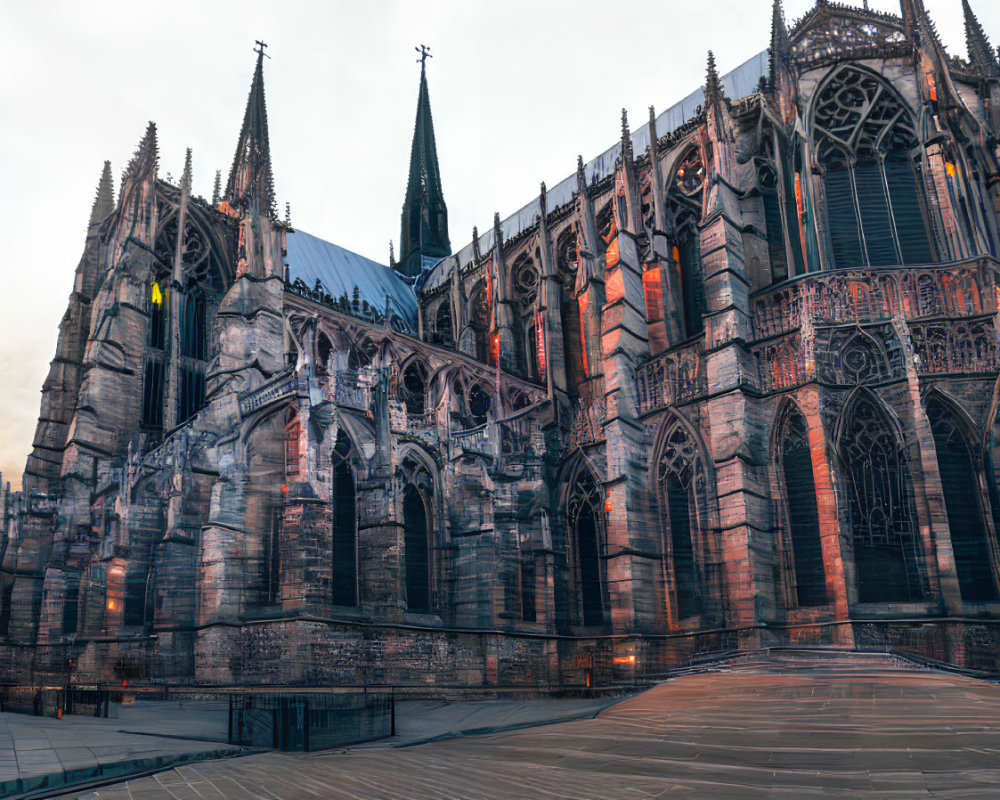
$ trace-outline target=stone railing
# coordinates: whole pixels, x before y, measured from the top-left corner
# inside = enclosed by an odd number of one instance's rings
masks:
[[[757,369],[757,389],[765,394],[789,389],[806,383],[815,376],[815,366],[813,362],[811,344],[803,341],[800,333],[797,331],[768,341],[753,348]]]
[[[808,274],[752,295],[752,310],[755,340],[760,340],[787,333],[799,327],[806,318],[819,325],[852,323],[861,324],[890,320],[898,315],[910,320],[940,317],[958,318],[997,313],[997,262],[990,258],[981,258],[946,266],[911,268],[884,268],[860,270],[833,270]]]
[[[700,339],[666,352],[639,366],[636,371],[637,409],[639,415],[704,396],[707,392],[707,384],[701,352],[702,343]]]
[[[498,421],[501,438],[501,451],[505,456],[518,457],[531,453],[538,456],[544,453],[544,433],[533,406],[519,411],[510,417]]]
[[[454,444],[466,451],[498,459],[500,447],[499,437],[495,424],[488,422],[485,424],[468,430],[451,432],[451,438]]]
[[[328,383],[328,391],[331,400],[337,405],[364,411],[369,409],[371,405],[371,391],[377,377],[371,368],[365,368],[358,370],[347,370],[339,371],[330,376]]]
[[[962,373],[995,373],[1000,367],[998,356],[997,329],[993,318],[987,317],[978,320],[917,323],[910,325],[910,335],[914,352],[917,372],[924,374]]]

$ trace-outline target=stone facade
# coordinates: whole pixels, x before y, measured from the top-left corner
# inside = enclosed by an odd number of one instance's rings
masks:
[[[822,1],[789,30],[776,0],[770,54],[720,78],[710,54],[703,104],[668,111],[634,132],[623,117],[621,142],[485,234],[445,258],[419,246],[423,224],[439,247],[449,239],[423,73],[405,214],[403,260],[395,272],[303,233],[275,214],[260,56],[230,179],[210,202],[190,196],[190,166],[177,186],[157,177],[156,129],[150,125],[114,199],[106,165],[49,377],[22,494],[1,494],[0,652],[7,674],[233,683],[307,683],[549,687],[601,683],[661,672],[699,653],[784,644],[895,649],[982,670],[999,669],[1000,363],[998,359],[1000,62],[966,3],[970,61],[947,57],[919,0],[903,0],[900,17]]]

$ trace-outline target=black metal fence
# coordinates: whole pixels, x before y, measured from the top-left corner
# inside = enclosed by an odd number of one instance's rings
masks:
[[[59,713],[68,714],[79,714],[100,717],[116,716],[117,704],[121,703],[123,692],[100,687],[92,688],[72,688],[68,689],[47,687],[7,686],[0,689],[0,711],[43,716],[55,716]]]
[[[248,693],[229,695],[229,743],[290,751],[311,751],[384,738],[394,734],[394,697],[389,694],[361,693],[269,694]]]

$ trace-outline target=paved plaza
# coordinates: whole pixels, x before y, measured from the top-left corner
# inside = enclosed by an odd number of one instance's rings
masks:
[[[89,800],[216,800],[237,798],[436,799],[537,798],[541,799],[710,798],[992,798],[1000,797],[1000,686],[946,673],[872,667],[803,669],[764,664],[678,678],[602,711],[597,717],[508,732],[463,737],[400,748],[380,745],[309,754],[268,753],[188,765],[81,795]]]

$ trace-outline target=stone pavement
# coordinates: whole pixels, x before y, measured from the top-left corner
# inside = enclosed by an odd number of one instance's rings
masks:
[[[0,798],[79,784],[111,777],[121,777],[170,765],[246,752],[226,744],[228,731],[228,704],[224,702],[188,701],[139,701],[133,706],[112,706],[118,717],[109,720],[68,714],[62,720],[9,713],[0,714]],[[430,740],[504,730],[592,716],[612,702],[606,699],[542,699],[527,701],[397,701],[397,737],[369,743],[361,747],[399,747]]]
[[[720,672],[681,677],[607,709],[596,717],[523,730],[438,741],[402,749],[358,748],[310,754],[269,753],[185,766],[83,795],[90,800],[287,798],[484,800],[498,798],[588,799],[657,798],[898,798],[1000,798],[1000,686],[944,673],[879,668],[793,670],[750,664]]]
[[[197,741],[160,735],[142,735],[121,732],[124,723],[142,716],[131,709],[125,709],[119,719],[105,719],[89,716],[67,715],[61,719],[0,712],[0,797],[69,786],[109,777],[119,777],[203,758],[216,758],[243,751],[225,743],[225,728],[222,743]],[[178,726],[168,718],[157,732],[163,735]]]

